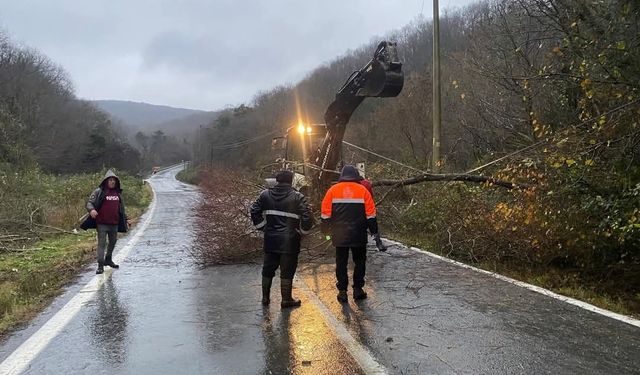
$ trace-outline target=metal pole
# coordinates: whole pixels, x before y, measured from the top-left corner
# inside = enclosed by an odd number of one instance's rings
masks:
[[[196,158],[198,164],[203,165],[204,165],[204,161],[205,159],[203,155],[203,147],[204,143],[202,135],[202,131],[203,125],[200,125],[198,131],[198,135],[196,141],[196,153],[195,160]]]
[[[432,169],[436,170],[440,168],[440,139],[441,117],[441,92],[440,85],[441,81],[440,76],[440,43],[439,20],[439,9],[438,0],[433,0],[433,80],[432,84],[433,90],[433,136]]]

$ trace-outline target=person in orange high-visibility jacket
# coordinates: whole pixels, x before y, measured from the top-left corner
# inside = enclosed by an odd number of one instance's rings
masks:
[[[367,228],[373,236],[379,232],[376,217],[376,208],[372,196],[366,188],[359,183],[360,177],[356,167],[349,165],[344,165],[338,183],[331,187],[325,195],[321,206],[322,232],[331,234],[332,243],[336,248],[336,273],[338,294],[337,299],[341,302],[347,302],[348,276],[348,264],[349,250],[351,250],[354,264],[353,281],[353,298],[357,300],[367,298],[367,294],[363,289],[365,282],[366,260]]]

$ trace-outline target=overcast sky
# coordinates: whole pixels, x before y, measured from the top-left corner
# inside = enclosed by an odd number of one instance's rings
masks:
[[[426,0],[184,0],[0,0],[0,27],[8,33],[14,41],[37,49],[62,66],[70,75],[78,96],[87,99],[110,99],[129,100],[196,109],[215,110],[226,106],[249,102],[257,92],[285,83],[295,83],[316,67],[389,31],[400,28],[421,17],[432,19],[432,1]],[[441,9],[468,4],[474,0],[440,0]]]

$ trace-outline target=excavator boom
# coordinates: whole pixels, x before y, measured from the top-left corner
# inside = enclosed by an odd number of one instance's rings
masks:
[[[322,189],[330,184],[335,175],[335,170],[340,157],[341,144],[343,140],[346,126],[354,112],[366,97],[395,97],[401,92],[404,82],[404,76],[401,69],[402,65],[397,56],[396,43],[383,41],[377,47],[373,57],[363,68],[353,73],[337,93],[334,100],[327,109],[324,116],[327,132],[323,142],[317,150],[314,164],[320,168],[316,178],[316,185]]]

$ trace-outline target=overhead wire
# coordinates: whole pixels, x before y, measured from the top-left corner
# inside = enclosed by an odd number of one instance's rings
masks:
[[[276,130],[251,138],[247,139],[226,144],[218,145],[212,145],[210,149],[217,150],[224,150],[237,148],[245,146],[264,138],[277,133],[281,133],[281,130]]]
[[[364,148],[343,140],[342,142],[347,145],[355,148],[367,153],[371,154],[380,158],[401,166],[403,166],[407,168],[424,174],[429,173],[429,172],[422,170],[392,159],[380,154]]]

